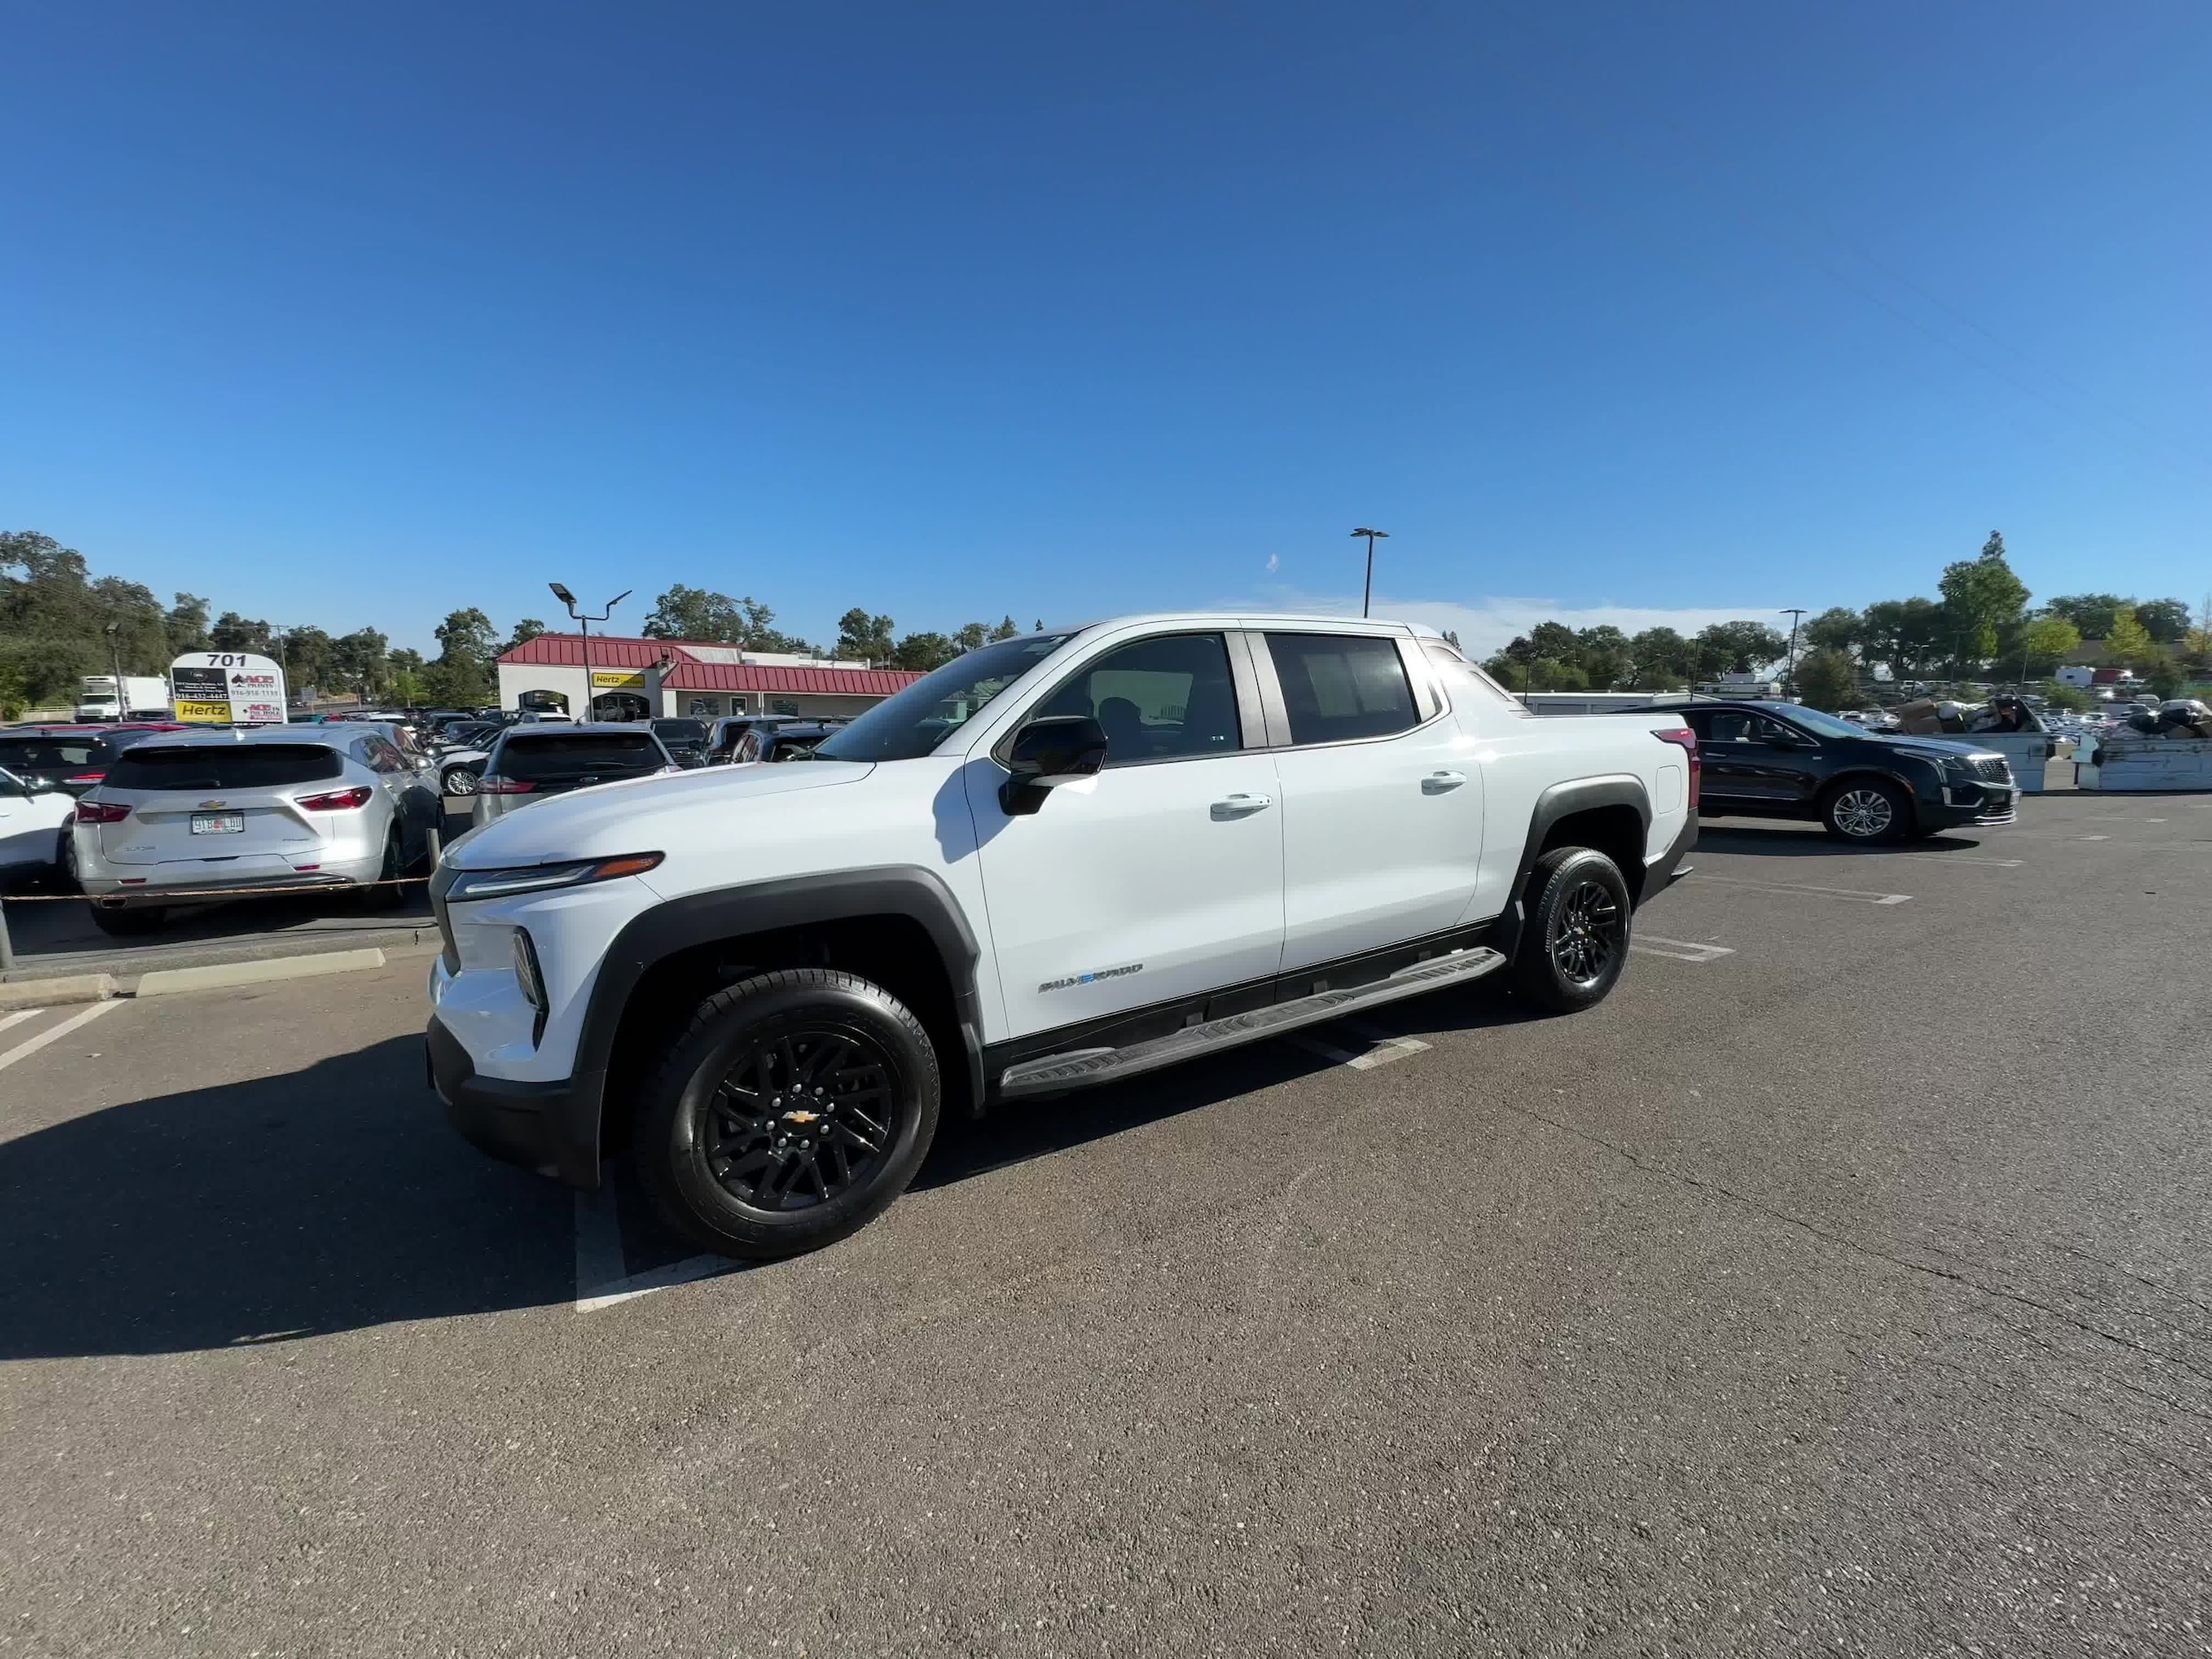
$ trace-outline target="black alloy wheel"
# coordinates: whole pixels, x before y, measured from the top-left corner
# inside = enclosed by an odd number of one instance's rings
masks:
[[[893,1087],[894,1060],[865,1031],[831,1017],[802,1021],[751,1042],[712,1093],[702,1148],[714,1180],[741,1204],[768,1215],[810,1208],[864,1186],[880,1166],[895,1141],[902,1109]]]
[[[1554,849],[1539,859],[1522,892],[1526,909],[1509,979],[1517,994],[1553,1013],[1571,1013],[1594,1005],[1608,995],[1624,967],[1630,945],[1632,906],[1624,877],[1611,858],[1592,848],[1570,846]]]
[[[775,1259],[820,1248],[856,1230],[890,1205],[915,1176],[936,1132],[941,1093],[936,1050],[917,1017],[889,991],[849,972],[824,967],[759,972],[708,997],[667,1047],[658,1073],[641,1092],[634,1143],[640,1182],[670,1225],[709,1249],[744,1259]]]
[[[1627,945],[1624,908],[1602,882],[1585,879],[1565,892],[1555,915],[1549,944],[1552,958],[1563,978],[1576,986],[1594,986],[1609,971]]]

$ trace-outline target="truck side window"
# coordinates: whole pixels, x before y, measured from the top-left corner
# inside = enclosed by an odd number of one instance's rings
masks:
[[[1232,672],[1223,634],[1172,634],[1139,641],[1106,653],[1059,687],[1035,710],[1036,717],[1089,714],[1099,720],[1110,741],[1108,767],[1237,752],[1242,744]]]
[[[1447,691],[1455,698],[1471,697],[1476,706],[1487,706],[1502,713],[1526,718],[1535,718],[1532,710],[1498,684],[1488,673],[1471,662],[1444,641],[1432,638],[1421,641],[1425,654],[1442,677]]]
[[[1265,636],[1289,716],[1292,741],[1299,746],[1390,735],[1420,724],[1409,682],[1394,641],[1386,637],[1270,633]]]

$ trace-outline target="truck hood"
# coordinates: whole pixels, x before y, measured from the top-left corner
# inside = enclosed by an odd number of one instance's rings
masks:
[[[466,833],[449,845],[442,862],[465,869],[496,868],[657,850],[671,841],[690,841],[714,831],[738,833],[748,803],[765,797],[858,782],[876,769],[872,763],[807,762],[714,768],[629,780],[553,795]]]

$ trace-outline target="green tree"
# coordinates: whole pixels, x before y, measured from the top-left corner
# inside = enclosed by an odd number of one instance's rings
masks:
[[[2020,619],[2031,594],[2009,566],[2001,534],[1993,531],[1977,559],[1955,561],[1946,568],[1938,585],[1951,626],[1975,659],[1985,659],[1996,654],[2000,628]]]
[[[171,661],[187,652],[204,649],[210,634],[210,603],[206,597],[179,592],[173,595],[174,603],[163,619],[165,645]]]
[[[1876,603],[1863,611],[1863,658],[1868,662],[1886,664],[1900,680],[1922,675],[1942,640],[1944,616],[1942,608],[1924,596]]]
[[[2027,666],[2023,672],[2033,673],[2036,664],[2056,666],[2067,656],[2076,651],[2081,644],[2081,635],[2076,625],[2064,616],[2046,612],[2029,620],[2022,630],[2021,643]]]
[[[1010,614],[1003,617],[1002,622],[991,631],[990,639],[994,641],[1018,637],[1020,629]]]
[[[1601,625],[1580,630],[1576,636],[1576,661],[1585,673],[1591,688],[1607,691],[1631,677],[1631,656],[1629,638],[1618,628],[1609,625]]]
[[[1736,620],[1709,626],[1701,631],[1694,642],[1695,673],[1701,680],[1715,680],[1725,672],[1748,672],[1784,657],[1787,649],[1787,639],[1769,626],[1754,621]]]
[[[323,628],[305,625],[288,631],[280,640],[280,661],[284,669],[288,691],[297,692],[311,687],[323,693],[334,689],[334,665],[335,641]]]
[[[349,690],[366,700],[382,690],[390,675],[387,637],[373,628],[362,628],[335,640],[332,649],[332,674],[334,688]]]
[[[2107,593],[2063,595],[2053,599],[2044,607],[2047,611],[2062,617],[2073,623],[2084,639],[2102,640],[2108,635],[2116,611],[2126,601],[2116,595]]]
[[[1819,646],[1807,653],[1797,662],[1796,693],[1809,707],[1832,712],[1858,705],[1857,666],[1847,649],[1832,646]]]
[[[661,595],[641,627],[644,637],[733,643],[741,643],[746,625],[735,602],[723,594],[678,583]]]
[[[927,672],[952,660],[959,654],[959,649],[949,636],[938,632],[910,633],[897,642],[893,655],[896,666],[904,670]]]
[[[496,680],[493,664],[498,649],[496,632],[486,613],[473,606],[450,611],[434,633],[441,649],[440,657],[419,675],[421,696],[438,704],[459,707],[481,706],[496,697]]]
[[[955,643],[963,653],[979,649],[991,639],[989,626],[979,621],[964,625],[953,636]]]
[[[2103,642],[2108,657],[2116,665],[2134,668],[2147,666],[2160,655],[2155,641],[2137,618],[2132,607],[2124,603],[2116,609]]]
[[[245,618],[234,611],[226,611],[217,619],[210,632],[209,647],[219,651],[244,652],[271,657],[274,655],[270,625],[265,620]]]
[[[2153,663],[2146,677],[2150,690],[2162,701],[2177,697],[2182,690],[2184,680],[2180,668],[2170,655],[2161,654]]]
[[[543,620],[533,618],[524,618],[518,622],[505,644],[501,649],[501,656],[549,632]]]
[[[877,664],[891,660],[895,655],[894,618],[887,614],[872,614],[856,606],[839,618],[839,634],[834,650],[836,657]]]
[[[1555,621],[1547,620],[1537,625],[1528,635],[1528,643],[1534,657],[1562,662],[1574,661],[1578,654],[1578,640],[1573,629]]]
[[[1825,649],[1848,653],[1855,651],[1864,640],[1866,630],[1865,619],[1859,611],[1839,606],[1825,610],[1803,625],[1801,637],[1807,645],[1814,649]]]
[[[1690,642],[1674,629],[1660,626],[1641,631],[1629,641],[1629,660],[1635,690],[1664,690],[1683,688],[1689,683],[1693,654]]]
[[[2155,642],[2169,645],[2183,641],[2191,626],[2190,611],[2185,602],[2171,597],[2139,603],[2134,605],[2135,618]]]

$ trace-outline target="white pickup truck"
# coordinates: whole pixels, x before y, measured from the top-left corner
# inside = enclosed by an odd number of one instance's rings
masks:
[[[941,1116],[1110,1080],[1502,970],[1517,994],[1562,1013],[1602,1000],[1624,966],[1633,910],[1669,882],[1695,836],[1699,757],[1694,733],[1666,714],[1539,721],[1442,640],[1400,625],[1337,618],[1179,614],[1123,619],[997,642],[964,655],[864,715],[797,764],[725,767],[601,786],[528,806],[453,842],[431,886],[445,948],[432,973],[427,1067],[457,1129],[486,1150],[590,1187],[607,1153],[625,1146],[667,1219],[707,1248],[740,1256],[781,1256],[830,1242],[882,1211],[914,1177]]]

